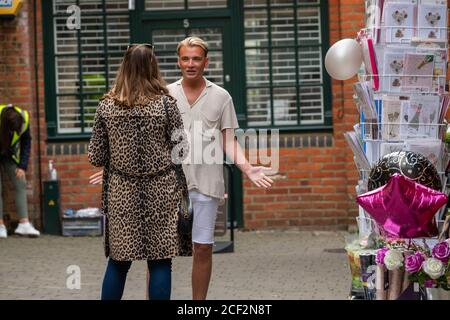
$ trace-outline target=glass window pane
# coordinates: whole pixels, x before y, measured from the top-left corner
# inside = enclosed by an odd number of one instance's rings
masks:
[[[272,36],[272,46],[291,46],[295,44],[294,39],[294,12],[292,8],[286,8],[284,9],[275,9],[271,11],[271,20],[272,24],[271,28]]]
[[[79,89],[78,83],[79,77],[79,64],[78,57],[74,56],[74,57],[55,57],[56,81],[56,94],[69,93],[78,93]]]
[[[158,60],[161,73],[161,74],[163,78],[166,82],[168,84],[172,83],[180,79],[181,77],[181,73],[177,65],[177,57],[176,53],[164,53],[166,54],[162,54],[158,55]]]
[[[296,97],[297,93],[295,87],[291,87],[287,88],[273,88],[273,99],[274,121],[274,125],[297,125],[297,104]]]
[[[128,11],[128,0],[107,0],[105,1],[106,13],[109,14],[113,12],[117,12]]]
[[[185,38],[185,31],[182,29],[160,29],[158,30],[154,30],[152,34],[152,41],[155,46],[155,53],[157,57],[162,77],[169,84],[174,82],[178,80],[182,76],[176,63],[177,61],[177,54],[176,49],[179,42]]]
[[[248,126],[264,125],[287,126],[295,126],[301,124],[323,124],[324,119],[322,62],[320,0],[244,0],[244,12],[245,42],[248,108]],[[273,97],[272,107],[258,99],[255,92],[265,90],[269,100],[271,90]],[[271,27],[271,44],[267,43],[269,36],[267,30],[269,23]],[[265,89],[255,89],[251,87],[262,85],[270,87]],[[274,115],[273,123],[270,123],[270,107]],[[270,21],[267,20],[268,5],[270,8]],[[253,47],[263,47],[264,50],[254,50]],[[299,110],[297,110],[297,101],[299,101]]]
[[[82,72],[83,86],[82,90],[83,94],[88,93],[102,93],[106,91],[105,66],[105,59],[103,55],[94,55],[90,56],[82,56]]]
[[[54,0],[53,3],[53,13],[56,14],[67,14],[67,8],[72,5],[76,5],[77,1],[75,0]]]
[[[104,41],[103,22],[104,16],[81,16],[81,30],[80,28],[81,35],[81,53],[104,53]]]
[[[315,83],[322,83],[322,71],[323,73],[322,64],[322,51],[320,47],[303,47],[299,49],[298,55],[299,73],[299,78],[300,84]]]
[[[247,122],[248,126],[271,126],[270,98],[270,88],[252,88],[247,90]]]
[[[188,0],[188,9],[200,9],[219,8],[226,8],[227,6],[227,0]]]
[[[113,55],[115,56],[111,56],[108,58],[108,62],[109,82],[109,88],[111,88],[114,82],[121,63],[123,58],[122,55],[118,56]]]
[[[295,48],[284,48],[280,49],[272,49],[272,65],[273,85],[289,84],[296,85],[296,73],[295,52]]]
[[[101,95],[89,95],[84,97],[83,101],[84,111],[83,116],[84,114],[84,131],[87,132],[91,132],[92,130],[94,119],[95,114],[99,101],[99,99],[103,96]]]
[[[145,9],[148,10],[154,10],[152,11],[161,10],[166,10],[183,9],[185,8],[184,3],[185,5],[184,0],[146,0],[145,3]]]
[[[58,121],[58,133],[81,133],[80,108],[80,102],[77,96],[58,96],[57,99]]]
[[[92,13],[100,13],[103,11],[103,7],[102,0],[83,0],[79,1],[79,6],[83,17],[83,14]]]
[[[56,45],[55,52],[57,54],[64,54],[69,53],[74,54],[78,53],[78,49],[77,30],[75,29],[68,29],[66,25],[66,17],[59,17],[54,19],[54,25],[55,47]]]
[[[103,11],[102,4],[102,0],[79,0],[79,7],[82,13],[100,13]],[[105,8],[107,13],[128,11],[128,0],[105,0]],[[77,0],[53,0],[53,14],[67,14],[67,9],[72,5],[77,5]]]
[[[297,0],[297,3],[301,5],[302,4],[319,4],[320,2],[320,0]]]
[[[245,49],[246,61],[246,70],[247,86],[268,85],[270,80],[269,75],[269,54],[267,49]]]
[[[268,6],[267,5],[267,1],[265,0],[244,0],[244,8],[264,7]]]
[[[246,10],[244,14],[245,41],[245,47],[255,47],[268,46],[268,27],[267,14],[267,10]]]
[[[213,51],[208,53],[209,59],[209,64],[207,68],[205,70],[205,77],[216,84],[220,86],[223,86],[223,55],[221,51]]]
[[[295,3],[295,1],[291,0],[270,0],[270,5],[274,7],[277,6],[293,6]]]
[[[160,52],[168,52],[176,55],[176,49],[179,42],[185,38],[185,31],[181,29],[159,29],[153,31],[152,36],[152,41],[155,46],[155,54],[159,57]]]
[[[218,28],[194,28],[189,32],[189,36],[196,36],[201,38],[208,43],[209,50],[222,50],[222,29]]]
[[[61,17],[54,17],[55,57],[56,78],[58,133],[79,133],[90,132],[94,115],[99,100],[113,83],[127,45],[130,43],[130,34],[128,6],[128,0],[53,0],[53,13],[65,15]],[[69,6],[78,4],[81,11],[81,30],[69,30],[66,25],[68,15],[66,11]],[[80,96],[82,98],[84,121],[84,128],[81,128],[81,115]],[[81,58],[82,71],[80,76],[79,63]],[[59,96],[59,94],[75,94],[72,96]],[[72,54],[69,56],[60,56],[60,54]]]
[[[312,7],[308,8],[306,7],[302,7],[297,10],[297,18],[298,24],[297,28],[298,36],[298,41],[300,44],[311,43],[321,43],[320,36],[321,32],[320,27],[320,12],[318,7]]]
[[[106,17],[107,31],[107,35],[108,53],[112,53],[116,52],[124,54],[128,44],[130,43],[129,15],[114,15]]]
[[[323,123],[324,119],[323,108],[323,91],[322,87],[300,87],[300,92],[299,96],[300,102],[300,124],[319,124]]]
[[[209,49],[208,55],[209,59],[209,63],[208,67],[205,71],[205,77],[214,82],[219,86],[223,86],[223,57],[222,28],[195,28],[190,30],[189,36],[196,36],[200,37],[208,43]]]

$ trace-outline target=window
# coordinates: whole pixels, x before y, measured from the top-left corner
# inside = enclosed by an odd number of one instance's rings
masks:
[[[98,99],[107,91],[114,80],[124,52],[129,42],[129,23],[128,0],[56,0],[43,2],[44,10],[44,35],[46,79],[46,112],[49,138],[60,136],[88,136],[92,129],[95,111],[98,104]],[[68,19],[74,14],[73,8],[79,8],[81,20],[78,29],[73,20]]]
[[[236,105],[240,105],[242,118],[247,115],[246,126],[251,127],[275,127],[291,129],[312,129],[331,128],[330,80],[323,67],[323,56],[328,46],[328,22],[326,1],[320,0],[136,0],[136,12],[128,11],[129,0],[51,0],[42,2],[43,9],[46,115],[47,131],[49,139],[88,138],[92,129],[94,115],[99,99],[112,85],[127,45],[130,41],[130,30],[134,37],[133,42],[137,42],[148,36],[146,27],[152,26],[152,41],[156,42],[162,71],[169,83],[180,76],[175,63],[175,44],[186,35],[184,16],[175,17],[173,10],[178,10],[197,24],[188,33],[198,33],[219,47],[211,49],[211,63],[207,75],[220,85],[226,85],[223,79],[223,60],[234,55],[225,54],[225,50],[245,51],[245,61],[233,60],[234,74],[246,74],[245,85],[231,84]],[[223,35],[224,39],[218,38],[219,30],[210,23],[216,19],[215,14],[223,20],[230,19],[231,33]],[[69,27],[68,22],[74,14],[70,9],[72,5],[80,9],[81,22],[78,29]],[[237,25],[239,5],[243,5],[244,25]],[[243,33],[244,41],[234,36],[233,32]]]
[[[322,56],[328,45],[327,38],[328,28],[323,24],[327,21],[326,10],[326,1],[320,0],[245,0],[244,5],[244,13],[246,73],[247,125],[251,127],[295,127],[312,125],[317,126],[330,124],[330,105],[327,100],[329,88],[329,83],[322,64]]]
[[[209,8],[207,9],[222,8],[227,8],[227,0],[145,0],[145,6],[146,10],[150,10],[154,11],[159,10],[169,10],[198,9],[202,9]]]
[[[152,42],[155,46],[155,52],[158,58],[159,65],[161,74],[164,80],[169,84],[181,79],[181,73],[177,64],[177,55],[176,50],[178,43],[188,36],[201,36],[209,45],[208,58],[209,56],[209,64],[204,74],[206,78],[218,85],[223,87],[223,46],[222,31],[220,28],[206,27],[202,28],[200,27],[187,30],[173,28],[167,29],[159,23],[151,32],[150,30]]]

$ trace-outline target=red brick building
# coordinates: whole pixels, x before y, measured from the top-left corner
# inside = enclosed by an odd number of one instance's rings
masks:
[[[82,90],[71,95],[72,86],[84,86],[84,90],[91,87],[81,73],[89,74],[89,68],[95,68],[99,64],[89,64],[90,59],[98,59],[98,46],[109,59],[106,67],[102,66],[103,81],[112,79],[124,48],[129,42],[160,41],[156,49],[165,48],[172,55],[160,60],[162,69],[169,68],[166,77],[176,77],[173,44],[180,34],[173,30],[174,26],[191,30],[209,28],[211,42],[218,47],[210,59],[222,59],[223,63],[212,64],[211,77],[228,88],[234,98],[241,126],[255,128],[263,127],[280,128],[280,170],[275,185],[269,190],[256,189],[244,178],[233,205],[241,225],[249,229],[283,228],[346,229],[357,214],[354,192],[357,176],[351,153],[342,135],[358,121],[358,114],[352,98],[352,79],[344,82],[329,79],[323,66],[323,58],[330,45],[343,38],[353,38],[364,23],[364,4],[362,0],[272,1],[247,0],[215,1],[180,1],[180,7],[164,8],[164,1],[135,1],[135,7],[129,10],[128,1],[116,0],[109,1],[81,0],[81,29],[65,29],[64,23],[76,11],[65,11],[70,5],[78,1],[24,0],[23,8],[15,19],[0,20],[0,95],[3,103],[13,103],[27,109],[31,113],[32,154],[27,175],[30,214],[36,226],[42,227],[42,181],[48,177],[48,160],[54,159],[60,181],[61,209],[99,206],[100,187],[88,185],[88,176],[96,171],[88,162],[86,153],[89,139],[90,107],[95,106],[95,95]],[[291,90],[295,95],[291,106],[295,111],[292,116],[275,117],[276,101],[279,96],[287,96]],[[305,92],[320,92],[321,98],[317,105],[319,117],[309,111]],[[64,118],[72,104],[76,106],[82,105],[84,120],[80,124],[76,122],[81,117]],[[5,213],[15,218],[13,198],[5,185],[3,195],[6,200]],[[99,29],[98,39],[105,41],[91,48],[88,25]],[[224,68],[229,68],[239,82],[228,83]],[[214,42],[215,32],[222,28],[231,32],[222,34],[221,42]],[[314,60],[315,51],[318,58],[310,73],[301,68]],[[263,74],[257,72],[261,67],[259,59],[266,62],[270,70]],[[269,115],[259,119],[255,116],[255,110],[268,110]],[[292,45],[283,44],[285,34],[292,34],[294,41]],[[258,99],[267,93],[266,108]],[[310,74],[312,80],[305,85],[301,81]],[[286,69],[292,62],[294,73]],[[315,72],[319,75],[320,81],[314,82]],[[266,36],[272,41],[268,44],[263,43]],[[171,38],[171,46],[163,46]],[[78,51],[71,56],[72,49]]]

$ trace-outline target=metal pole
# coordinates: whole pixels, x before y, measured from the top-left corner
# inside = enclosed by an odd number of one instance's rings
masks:
[[[230,240],[233,244],[234,242],[234,211],[232,207],[231,208],[231,204],[233,204],[233,194],[232,190],[233,184],[233,166],[229,165],[230,164],[225,164],[228,170],[228,200],[230,211]]]

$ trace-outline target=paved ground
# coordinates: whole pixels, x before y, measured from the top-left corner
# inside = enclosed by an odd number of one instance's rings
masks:
[[[350,273],[348,268],[347,257],[343,250],[345,232],[276,231],[268,232],[235,232],[235,248],[233,253],[214,254],[212,279],[208,299],[276,300],[295,299],[347,299],[350,287]],[[102,237],[61,237],[45,235],[35,239],[12,236],[0,240],[0,299],[99,299],[102,279],[106,261],[103,255]],[[191,299],[190,281],[191,258],[183,257],[174,259],[173,272],[172,299]],[[129,300],[145,299],[145,261],[134,262],[129,274],[123,298]],[[66,268],[78,265],[81,275],[81,289],[68,289],[67,283],[71,284],[70,278],[74,271]],[[230,238],[220,238],[217,240],[227,240]]]

